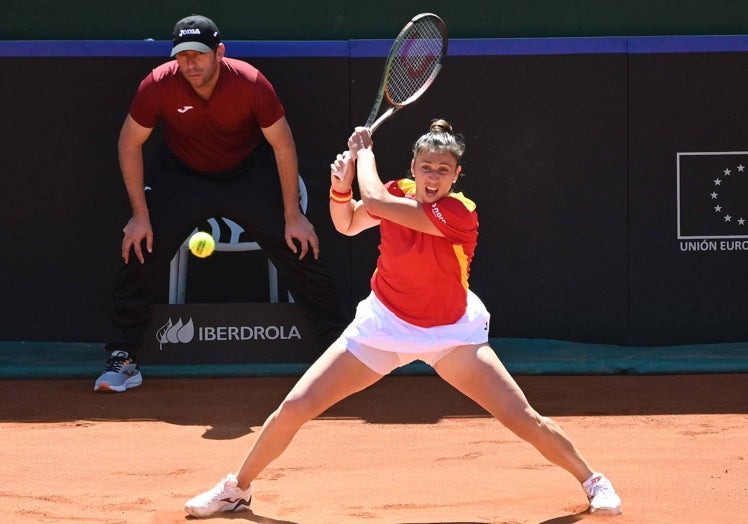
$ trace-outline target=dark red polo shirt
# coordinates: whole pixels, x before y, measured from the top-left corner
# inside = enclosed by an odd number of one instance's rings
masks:
[[[269,81],[253,66],[243,61],[223,57],[218,81],[210,98],[206,101],[198,96],[180,72],[176,61],[170,61],[154,69],[141,83],[130,108],[130,115],[141,127],[154,128],[160,119],[164,125],[164,140],[168,146],[185,165],[196,171],[204,173],[215,173],[227,171],[235,167],[255,149],[262,137],[261,128],[268,127],[285,115],[284,108]]]

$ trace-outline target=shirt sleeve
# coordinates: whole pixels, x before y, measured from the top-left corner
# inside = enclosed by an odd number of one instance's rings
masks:
[[[424,205],[424,210],[427,216],[448,241],[457,244],[473,242],[477,234],[478,224],[474,203],[458,194],[445,197],[429,205]]]
[[[130,116],[140,125],[147,128],[154,128],[159,118],[159,114],[156,91],[157,87],[153,77],[153,73],[151,73],[141,82],[131,104],[129,111]]]
[[[261,128],[266,128],[276,123],[279,119],[285,115],[285,110],[274,88],[270,82],[263,74],[258,71],[256,84],[258,96],[257,113],[257,122]]]

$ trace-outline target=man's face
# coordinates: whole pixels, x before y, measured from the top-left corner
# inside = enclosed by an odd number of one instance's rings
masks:
[[[221,46],[214,51],[205,53],[190,50],[177,53],[176,58],[181,73],[194,89],[198,90],[209,86],[215,82],[217,78],[220,59],[223,55]]]

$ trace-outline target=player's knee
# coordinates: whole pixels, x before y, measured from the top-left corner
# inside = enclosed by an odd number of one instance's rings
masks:
[[[281,424],[288,426],[293,426],[297,427],[302,425],[313,417],[313,413],[310,404],[302,397],[298,398],[286,398],[279,407],[276,413],[276,421]]]

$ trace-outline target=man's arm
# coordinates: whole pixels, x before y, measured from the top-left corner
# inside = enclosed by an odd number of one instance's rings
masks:
[[[145,195],[143,158],[142,147],[151,134],[152,129],[141,126],[128,114],[121,129],[118,144],[119,163],[133,215],[123,229],[122,256],[126,264],[129,262],[130,249],[133,248],[140,262],[144,262],[142,251],[142,242],[145,238],[147,251],[152,252],[153,235]]]
[[[315,259],[319,257],[319,242],[313,227],[301,211],[299,203],[298,160],[293,136],[289,125],[284,116],[270,126],[261,130],[274,150],[283,196],[285,227],[285,240],[290,249],[295,253],[299,252],[293,240],[297,240],[301,243],[300,259],[306,255],[310,246],[311,246]]]

